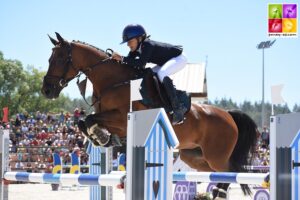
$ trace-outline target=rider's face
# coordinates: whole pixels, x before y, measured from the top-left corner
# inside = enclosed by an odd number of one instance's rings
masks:
[[[138,45],[138,39],[136,38],[134,38],[132,39],[127,42],[127,46],[129,47],[131,52],[133,52],[137,49]]]

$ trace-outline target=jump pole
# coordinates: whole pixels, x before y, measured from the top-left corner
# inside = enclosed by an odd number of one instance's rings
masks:
[[[98,185],[103,186],[111,186],[115,187],[120,184],[120,183],[122,179],[125,174],[125,172],[121,173],[103,174],[98,175],[84,174],[61,174],[41,173],[37,173],[17,172],[6,172],[4,175],[5,180],[16,181],[30,182],[37,183],[47,183],[62,184],[66,184],[73,185],[71,184],[81,185],[94,186]]]

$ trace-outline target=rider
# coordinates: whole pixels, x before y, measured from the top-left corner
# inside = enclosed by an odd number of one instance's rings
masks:
[[[149,39],[150,36],[147,36],[145,29],[141,25],[137,24],[130,24],[125,27],[123,31],[123,41],[120,43],[122,44],[127,42],[127,45],[130,49],[128,56],[122,56],[114,51],[112,58],[116,60],[127,64],[139,69],[144,69],[147,63],[153,63],[157,65],[151,69],[157,73],[160,81],[162,82],[172,106],[174,112],[172,121],[173,125],[180,123],[183,121],[186,110],[181,104],[176,94],[176,90],[171,79],[170,79],[169,75],[173,74],[183,69],[187,63],[187,59],[183,52],[182,46],[177,46],[165,43],[154,41]]]

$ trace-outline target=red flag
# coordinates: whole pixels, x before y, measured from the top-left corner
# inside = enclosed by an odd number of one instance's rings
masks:
[[[8,121],[8,114],[9,112],[8,107],[4,107],[3,110],[3,117],[2,122],[3,122],[7,123]]]

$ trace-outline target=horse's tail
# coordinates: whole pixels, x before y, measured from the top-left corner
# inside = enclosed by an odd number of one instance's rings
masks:
[[[257,140],[258,133],[257,126],[253,120],[246,114],[238,110],[231,110],[233,111],[228,111],[234,120],[238,128],[238,140],[230,159],[230,170],[233,171],[240,172],[244,172],[246,171],[245,166],[251,164],[255,149]],[[245,195],[246,194],[251,194],[251,191],[247,184],[241,184],[242,189]]]

